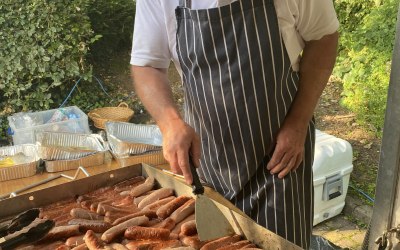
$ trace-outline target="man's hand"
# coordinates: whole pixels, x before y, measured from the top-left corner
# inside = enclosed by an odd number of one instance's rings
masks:
[[[300,77],[298,90],[282,126],[279,131],[277,136],[276,147],[267,168],[273,174],[279,173],[277,177],[282,178],[287,175],[290,171],[297,169],[304,156],[304,145],[308,126],[313,116],[314,110],[331,74],[336,58],[336,52],[338,41],[338,32],[322,37],[320,40],[308,41],[305,46],[300,63]]]
[[[189,163],[189,153],[196,167],[199,167],[199,163],[201,152],[199,136],[196,133],[193,128],[180,119],[175,119],[166,126],[161,125],[160,127],[163,133],[163,150],[165,159],[169,162],[172,171],[177,174],[183,174],[187,183],[187,184],[191,185],[193,181]]]
[[[194,163],[198,168],[200,156],[200,143],[199,138],[192,127],[185,123],[181,117],[179,112],[173,100],[171,88],[168,82],[167,69],[159,69],[150,67],[132,66],[132,75],[136,92],[146,108],[150,113],[160,128],[163,135],[163,146],[164,156],[171,166],[173,172],[183,174],[188,184],[192,184],[192,176],[189,167],[189,154],[191,154]]]
[[[304,147],[307,131],[302,129],[297,129],[292,126],[288,124],[284,124],[279,131],[277,137],[276,146],[272,157],[267,166],[267,169],[270,170],[271,174],[275,174],[279,173],[277,178],[282,178],[287,175],[291,171],[297,169],[302,161],[304,156]]]

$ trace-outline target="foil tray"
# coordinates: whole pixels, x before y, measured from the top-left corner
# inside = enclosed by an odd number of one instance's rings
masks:
[[[68,160],[45,161],[45,167],[47,172],[57,172],[71,170],[78,169],[80,166],[87,167],[102,165],[105,161],[105,156],[106,152],[99,152],[94,154],[76,159]]]
[[[163,152],[161,150],[159,151],[139,155],[124,157],[119,157],[114,154],[114,157],[117,161],[120,167],[125,167],[142,163],[145,163],[151,165],[160,165],[168,163],[163,156]]]
[[[118,157],[128,157],[134,155],[139,155],[153,152],[157,152],[161,150],[162,142],[162,136],[158,126],[154,125],[149,125],[135,124],[123,122],[107,122],[106,125],[107,140],[114,155]]]
[[[98,153],[98,152],[102,152],[107,150],[102,138],[98,135],[94,134],[89,135],[87,134],[59,133],[49,132],[39,132],[35,134],[36,140],[38,147],[39,156],[44,160],[70,160],[77,159]]]
[[[20,157],[19,161],[13,166],[8,167],[0,168],[0,181],[4,181],[21,178],[32,176],[36,174],[37,166],[39,163],[40,159],[37,153],[37,147],[32,144],[24,144],[20,145],[3,147],[0,147],[0,158],[5,157],[15,156],[21,153],[25,156]]]

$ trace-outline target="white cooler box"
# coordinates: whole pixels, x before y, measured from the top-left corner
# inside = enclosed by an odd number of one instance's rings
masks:
[[[314,162],[313,166],[314,202],[314,218],[313,225],[314,225],[340,214],[345,204],[345,199],[347,192],[349,183],[350,175],[353,169],[352,160],[352,148],[349,142],[344,140],[317,130],[316,133],[316,140]]]

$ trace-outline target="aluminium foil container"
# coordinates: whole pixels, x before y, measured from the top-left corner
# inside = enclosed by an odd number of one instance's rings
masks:
[[[42,159],[47,161],[66,160],[71,160],[78,159],[99,153],[107,151],[107,147],[103,141],[100,135],[92,134],[80,134],[66,133],[44,132],[39,132],[35,134],[36,140],[38,147],[39,155]]]
[[[157,153],[162,150],[162,136],[158,126],[154,125],[149,125],[135,124],[123,122],[107,122],[106,127],[107,139],[112,152],[115,156],[119,158],[123,158],[136,155],[140,155],[152,153]]]
[[[0,147],[0,159],[8,157],[12,158],[15,162],[15,165],[7,167],[0,167],[0,181],[4,181],[32,176],[36,174],[37,167],[40,161],[37,150],[36,146],[32,144],[21,144],[21,145],[2,147]]]

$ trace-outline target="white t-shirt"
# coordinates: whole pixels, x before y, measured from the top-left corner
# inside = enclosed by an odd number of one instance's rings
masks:
[[[137,0],[136,5],[136,13],[134,29],[133,43],[130,64],[140,66],[149,66],[157,68],[168,68],[172,59],[180,73],[179,62],[176,47],[176,33],[177,25],[175,15],[175,8],[179,5],[179,0]],[[304,47],[304,41],[317,40],[326,35],[334,33],[339,28],[339,23],[334,9],[332,0],[274,0],[280,30],[294,70],[298,70],[299,66],[300,54]],[[217,7],[226,5],[237,0],[192,0],[192,9],[204,9]]]

